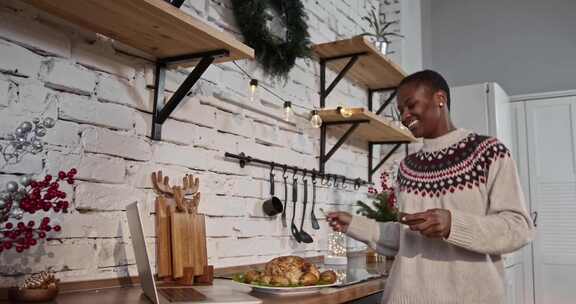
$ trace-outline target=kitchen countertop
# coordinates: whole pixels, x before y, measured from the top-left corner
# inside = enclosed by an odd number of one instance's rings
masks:
[[[329,287],[322,289],[319,293],[304,295],[284,296],[280,296],[251,291],[249,287],[243,286],[227,279],[214,279],[214,286],[203,286],[193,287],[200,291],[206,288],[232,288],[238,291],[248,293],[252,296],[261,299],[263,304],[280,303],[296,303],[309,304],[332,303],[342,303],[369,296],[382,291],[385,285],[385,277],[381,276],[374,278],[366,279],[366,275],[371,274],[383,274],[387,270],[386,263],[377,263],[365,264],[364,259],[354,258],[350,258],[348,266],[329,266],[321,265],[322,268],[331,268],[336,270],[340,269],[348,278],[352,277],[353,282],[359,279],[365,279],[363,281],[341,287]],[[79,303],[86,304],[112,304],[151,303],[144,295],[139,286],[131,286],[129,287],[117,287],[65,292],[61,293],[53,303],[62,304],[75,304]],[[0,301],[0,303],[10,303],[6,301]]]

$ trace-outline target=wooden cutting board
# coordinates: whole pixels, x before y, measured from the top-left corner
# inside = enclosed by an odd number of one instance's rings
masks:
[[[199,233],[200,245],[199,247],[201,251],[200,252],[200,259],[203,266],[208,266],[207,247],[206,235],[205,222],[205,216],[203,215],[198,215],[199,217],[200,232]]]
[[[158,278],[164,278],[172,275],[171,239],[170,216],[165,197],[157,196],[155,202],[156,218],[157,256]]]
[[[203,254],[206,249],[204,226],[204,215],[196,214],[192,214],[191,216],[193,220],[193,233],[194,233],[192,245],[192,249],[194,258],[193,260],[194,274],[197,275],[204,275],[205,266],[207,266],[207,262],[204,262]]]
[[[184,252],[183,247],[185,247],[187,231],[187,218],[188,214],[184,212],[177,212],[175,206],[170,206],[171,231],[172,249],[172,272],[174,278],[179,278],[183,277],[184,273],[183,274],[186,257]]]
[[[197,260],[195,249],[196,240],[198,236],[197,233],[195,219],[195,214],[186,214],[186,230],[187,232],[185,244],[183,246],[183,252],[186,258],[184,267],[188,268],[193,266],[193,275],[198,275],[198,270],[196,269],[196,265],[195,261]]]

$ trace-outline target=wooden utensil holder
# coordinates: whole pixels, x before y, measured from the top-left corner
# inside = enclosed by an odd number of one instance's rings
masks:
[[[189,176],[184,177],[182,186],[170,187],[168,177],[162,177],[161,171],[152,174],[153,185],[158,195],[155,202],[156,212],[157,258],[157,270],[159,279],[167,281],[174,281],[186,285],[211,285],[213,281],[213,266],[208,264],[204,215],[196,213],[200,200],[199,181]],[[191,199],[185,198],[186,195],[193,195]]]

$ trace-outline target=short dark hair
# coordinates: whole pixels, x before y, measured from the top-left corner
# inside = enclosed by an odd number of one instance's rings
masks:
[[[403,78],[403,79],[398,86],[398,88],[404,85],[413,84],[417,86],[423,85],[428,87],[434,92],[441,90],[445,92],[447,97],[447,106],[450,110],[450,103],[451,103],[449,87],[444,77],[439,73],[435,71],[431,70],[424,70],[412,74]]]

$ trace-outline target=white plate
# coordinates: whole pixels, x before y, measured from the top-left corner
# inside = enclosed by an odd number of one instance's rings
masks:
[[[340,285],[342,283],[336,282],[332,284],[310,286],[292,287],[282,287],[266,286],[262,286],[244,283],[236,282],[238,281],[232,281],[238,284],[249,287],[253,288],[253,291],[272,294],[279,295],[297,295],[310,294],[319,292],[322,288],[332,287]]]

